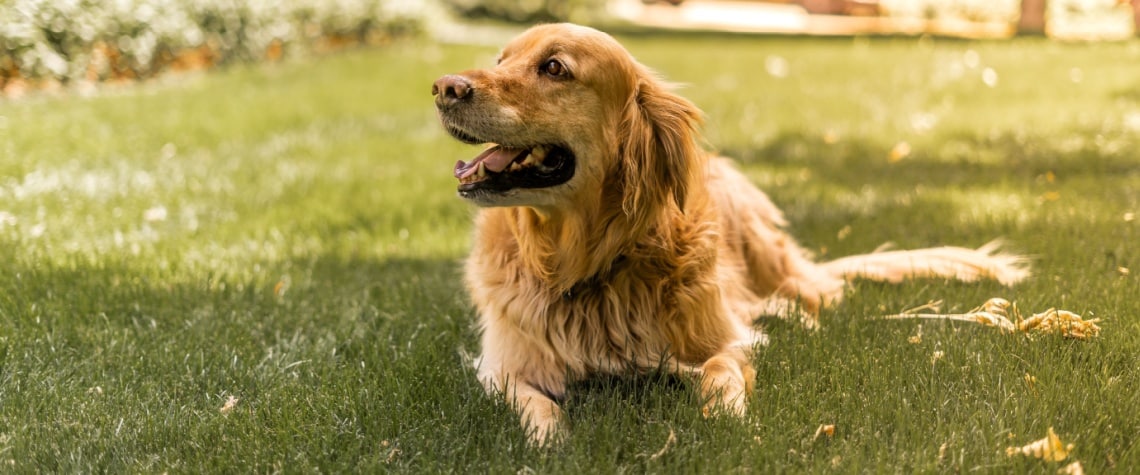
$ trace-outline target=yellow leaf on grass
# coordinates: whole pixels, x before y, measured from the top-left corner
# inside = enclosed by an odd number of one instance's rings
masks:
[[[1050,426],[1046,437],[1023,446],[1019,447],[1008,447],[1006,450],[1007,456],[1024,455],[1042,459],[1046,461],[1057,462],[1062,461],[1067,458],[1069,454],[1074,448],[1074,444],[1064,444]]]
[[[1072,312],[1052,308],[1026,318],[1022,316],[1016,305],[1002,298],[992,298],[980,306],[964,314],[918,313],[922,307],[883,317],[887,319],[929,319],[966,321],[999,328],[1003,333],[1030,332],[1059,334],[1064,337],[1085,340],[1099,335],[1100,328],[1097,324],[1101,320],[1097,318],[1087,320]]]
[[[1057,473],[1061,475],[1084,475],[1083,467],[1079,461],[1075,461],[1058,470]]]
[[[1068,311],[1050,308],[1044,312],[1029,317],[1018,322],[1018,329],[1023,332],[1034,330],[1044,333],[1059,333],[1066,338],[1085,339],[1099,335],[1100,328],[1096,323],[1099,319],[1084,320],[1080,316]]]
[[[235,408],[237,404],[241,399],[232,395],[229,395],[223,406],[219,409],[222,414],[227,414],[231,412]]]
[[[1034,389],[1037,381],[1036,377],[1027,372],[1024,374],[1023,378],[1027,385],[1030,389]]]
[[[911,147],[908,142],[903,141],[897,143],[890,151],[888,155],[888,162],[895,163],[905,158],[911,154]]]
[[[821,424],[817,429],[813,438],[813,440],[818,440],[821,436],[825,436],[829,438],[834,436],[836,430],[835,425],[831,424]]]

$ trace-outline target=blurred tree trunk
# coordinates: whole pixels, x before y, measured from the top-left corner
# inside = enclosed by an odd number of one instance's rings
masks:
[[[792,2],[801,5],[809,14],[818,14],[833,15],[842,14],[844,9],[842,0],[799,0]]]
[[[1131,0],[1131,5],[1133,12],[1134,21],[1135,29],[1135,34],[1140,36],[1140,0]]]
[[[838,15],[863,16],[879,16],[881,12],[879,4],[879,0],[791,0],[789,3],[801,5],[809,14]],[[788,0],[773,0],[777,3],[783,3]],[[679,3],[683,0],[676,0]]]
[[[1022,0],[1020,18],[1018,24],[1018,34],[1043,34],[1045,31],[1045,15],[1047,7],[1047,0]],[[1133,0],[1134,6],[1140,0]]]

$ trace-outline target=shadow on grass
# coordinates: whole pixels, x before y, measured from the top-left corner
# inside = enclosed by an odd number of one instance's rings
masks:
[[[869,184],[890,189],[917,185],[944,186],[968,184],[974,186],[993,186],[1013,181],[1030,183],[1049,172],[1061,177],[1120,177],[1140,174],[1133,157],[1126,152],[1134,147],[1136,141],[1121,131],[1073,130],[1069,141],[1051,137],[1035,137],[1024,133],[1007,131],[985,135],[965,131],[930,139],[938,145],[932,149],[925,143],[912,144],[914,151],[894,162],[887,158],[893,145],[855,138],[848,138],[833,144],[827,144],[816,134],[800,132],[784,132],[760,147],[728,146],[720,152],[746,166],[810,166],[813,179],[846,186]]]
[[[945,244],[978,245],[998,237],[1032,243],[1026,251],[1038,254],[1054,254],[1061,239],[1040,240],[1040,235],[1081,231],[1112,250],[1118,247],[1103,236],[1134,233],[1119,217],[1134,209],[1140,195],[1132,184],[1140,175],[1140,169],[1128,152],[1136,140],[1130,135],[1077,130],[1070,139],[1037,137],[1012,131],[989,135],[961,132],[941,138],[933,137],[939,148],[931,148],[926,142],[914,144],[911,154],[893,162],[887,158],[892,145],[851,138],[829,145],[814,135],[789,131],[759,147],[727,147],[723,153],[736,159],[746,171],[759,169],[773,178],[763,187],[790,218],[790,231],[812,248],[830,247],[837,255],[868,251],[887,239],[904,246]],[[833,237],[846,226],[851,226],[850,238],[843,242]]]
[[[1121,89],[1114,92],[1111,96],[1114,99],[1126,101],[1134,103],[1140,103],[1140,87]]]
[[[0,279],[0,313],[8,324],[0,359],[0,381],[4,381],[0,425],[24,428],[8,454],[29,467],[62,471],[131,471],[154,461],[149,457],[161,450],[164,467],[242,467],[263,471],[268,461],[293,459],[298,469],[382,467],[411,460],[417,452],[432,454],[430,466],[447,467],[456,452],[472,445],[465,438],[478,430],[439,431],[454,424],[480,424],[509,415],[485,397],[458,351],[473,344],[472,314],[462,294],[454,260],[393,259],[375,260],[320,257],[306,261],[267,262],[256,265],[261,271],[230,275],[185,275],[126,260],[105,259],[95,263],[26,263],[14,258]],[[241,401],[230,415],[219,411],[230,395]],[[381,441],[403,451],[396,455],[379,449]]]
[[[30,263],[4,251],[12,264],[0,278],[0,314],[13,325],[0,356],[0,379],[5,385],[0,424],[26,428],[8,453],[30,466],[57,471],[121,471],[156,466],[153,455],[163,453],[160,467],[269,469],[273,461],[290,460],[299,471],[422,470],[516,469],[519,462],[539,467],[543,452],[528,448],[516,415],[500,400],[486,397],[462,351],[477,351],[474,313],[462,288],[459,263],[453,259],[375,259],[328,256],[253,264],[256,270],[200,275],[162,268],[141,260],[106,256],[96,262]],[[653,371],[643,376],[594,378],[575,384],[565,405],[574,427],[575,447],[625,446],[632,456],[663,440],[655,421],[681,427],[700,420],[699,400],[690,381]],[[631,427],[655,434],[651,441],[628,437]],[[232,395],[237,401],[232,411],[220,411]],[[495,452],[505,456],[490,459],[476,455]]]

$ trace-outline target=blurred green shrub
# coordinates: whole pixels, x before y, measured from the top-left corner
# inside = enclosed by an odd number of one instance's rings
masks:
[[[606,0],[441,0],[455,11],[469,18],[488,18],[527,23],[545,21],[571,21],[582,22],[598,16],[605,8]]]
[[[418,32],[422,26],[425,10],[420,0],[0,0],[0,88],[6,82],[17,79],[70,81],[146,77],[168,67],[199,67],[232,61],[279,57],[291,48],[331,47],[341,44],[376,42],[392,36]]]

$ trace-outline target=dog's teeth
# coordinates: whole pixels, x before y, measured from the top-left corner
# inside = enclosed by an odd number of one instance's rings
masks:
[[[482,161],[478,165],[478,167],[476,175],[477,176],[481,178],[486,176],[487,174],[486,170],[485,165]]]
[[[547,148],[544,146],[538,146],[531,149],[530,156],[535,158],[537,161],[541,161],[544,159],[548,152]]]
[[[512,162],[509,168],[510,171],[517,171],[522,169],[522,165],[520,163],[516,162]]]

